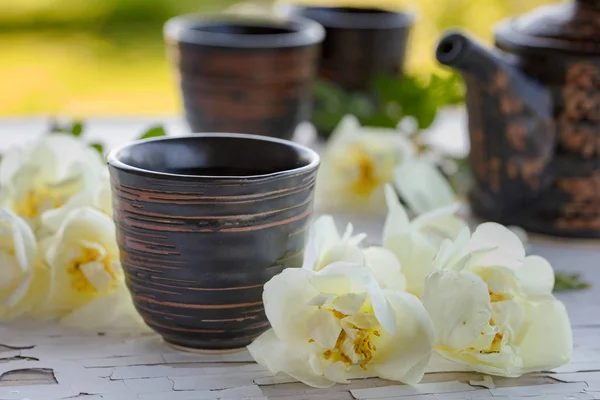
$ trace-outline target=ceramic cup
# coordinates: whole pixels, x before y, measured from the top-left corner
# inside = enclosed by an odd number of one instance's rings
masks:
[[[404,64],[409,34],[415,18],[415,11],[397,12],[366,8],[301,6],[297,5],[288,5],[282,8],[282,13],[289,16],[299,16],[311,19],[325,27],[326,37],[322,47],[319,75],[328,81],[335,83],[348,90],[368,90],[373,74],[397,75],[402,72]]]
[[[263,135],[288,139],[292,137],[298,124],[310,118],[311,94],[321,43],[324,37],[324,29],[315,22],[301,18],[285,19],[247,17],[228,15],[206,16],[181,16],[170,20],[165,24],[164,34],[170,56],[176,68],[186,117],[192,131],[237,132]]]
[[[163,337],[166,342],[183,348],[209,350],[229,350],[245,347],[269,327],[262,302],[263,284],[287,267],[301,267],[307,229],[312,211],[312,202],[319,157],[312,150],[284,140],[241,134],[204,134],[193,136],[153,139],[135,142],[112,151],[108,156],[113,196],[113,211],[126,281],[137,309],[148,325]]]

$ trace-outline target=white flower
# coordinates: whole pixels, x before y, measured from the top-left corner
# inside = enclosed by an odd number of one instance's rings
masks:
[[[572,352],[572,335],[569,321],[564,305],[553,297],[554,274],[551,265],[540,256],[526,256],[521,240],[507,228],[495,223],[486,223],[479,226],[472,236],[467,227],[454,242],[445,241],[435,259],[435,271],[426,279],[422,300],[433,322],[436,335],[435,349],[441,355],[453,361],[468,365],[476,371],[496,375],[516,377],[529,372],[553,369],[568,362]]]
[[[28,311],[35,306],[36,295],[42,291],[37,285],[31,290],[35,280],[36,266],[35,268],[37,245],[33,232],[26,222],[9,210],[0,208],[0,318],[10,318],[19,316]]]
[[[86,180],[93,180],[101,168],[105,168],[99,155],[95,150],[89,147],[81,140],[66,134],[46,135],[27,149],[21,148],[13,148],[7,152],[0,165],[0,198],[3,205],[11,209],[18,215],[27,220],[36,231],[42,213],[48,210],[60,207],[72,196],[81,191],[85,184]]]
[[[107,168],[102,169],[104,170],[99,171],[95,179],[86,181],[82,190],[71,197],[60,207],[49,210],[43,213],[41,217],[41,223],[46,233],[55,233],[60,227],[65,218],[69,215],[70,212],[78,208],[88,206],[100,211],[112,217],[112,202],[111,195],[110,180]]]
[[[399,164],[395,169],[393,173],[393,182],[403,199],[414,213],[421,214],[447,206],[453,205],[456,201],[454,192],[448,181],[438,169],[435,163],[423,157],[414,157],[406,162]]]
[[[385,189],[388,214],[384,227],[383,236],[383,246],[394,254],[398,259],[402,267],[402,272],[406,279],[406,290],[419,297],[421,296],[424,282],[426,277],[433,269],[433,260],[443,239],[455,239],[459,233],[466,225],[464,221],[455,215],[458,209],[458,205],[453,205],[428,212],[410,221],[406,211],[400,202],[392,187],[388,184]]]
[[[313,223],[307,245],[303,264],[303,268],[318,271],[335,262],[346,262],[368,267],[378,282],[383,288],[399,290],[404,290],[406,285],[405,279],[399,262],[393,253],[383,247],[373,246],[364,249],[360,247],[361,242],[366,238],[366,234],[360,234],[353,236],[353,227],[351,223],[347,225],[344,235],[340,237],[333,217],[329,215],[323,215]]]
[[[429,319],[420,301],[415,297],[405,292],[381,289],[367,268],[346,263],[334,263],[317,272],[306,269],[289,268],[273,278],[265,285],[263,296],[266,313],[272,327],[247,348],[256,361],[274,373],[284,372],[309,385],[316,387],[328,387],[336,383],[348,383],[347,378],[362,375],[376,376],[386,379],[412,384],[420,381],[431,354],[431,343],[433,335]]]
[[[414,144],[397,130],[380,128],[362,127],[354,116],[349,115],[344,117],[332,135],[324,152],[316,190],[316,204],[323,209],[371,211],[380,211],[384,203],[383,186],[392,180],[394,168],[400,163],[411,157],[416,152]]]
[[[89,207],[83,207],[72,211],[68,215],[56,233],[40,242],[46,263],[50,269],[50,288],[46,304],[47,313],[60,316],[65,315],[117,289],[123,279],[119,261],[119,249],[116,241],[115,226],[112,220],[109,216]]]

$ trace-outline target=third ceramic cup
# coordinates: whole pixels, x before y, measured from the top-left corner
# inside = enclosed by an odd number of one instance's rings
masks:
[[[230,15],[188,15],[174,18],[166,23],[164,31],[169,53],[177,71],[186,119],[192,131],[231,132],[257,134],[288,139],[292,137],[298,124],[309,118],[311,93],[324,30],[318,23],[302,18],[287,19],[246,17]]]

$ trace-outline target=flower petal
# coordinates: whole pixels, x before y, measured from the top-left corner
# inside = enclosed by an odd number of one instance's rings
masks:
[[[340,243],[333,246],[321,254],[321,255],[314,271],[318,271],[331,264],[337,262],[343,262],[360,265],[364,265],[365,259],[363,252],[358,246],[347,242],[345,243]]]
[[[472,346],[489,325],[490,320],[492,316],[490,299],[486,283],[478,276],[468,271],[440,270],[430,274],[425,282],[422,300],[424,305],[432,320],[436,335],[436,345],[452,349],[459,350]]]
[[[332,247],[340,241],[340,237],[332,215],[323,215],[316,219],[312,224],[304,258],[303,268],[314,269],[317,265],[319,258],[323,253],[323,252]]]
[[[502,225],[490,222],[484,223],[478,226],[464,250],[465,254],[485,249],[492,249],[477,259],[477,265],[484,266],[501,266],[517,268],[521,265],[525,257],[525,250],[522,242],[518,236]]]
[[[455,203],[455,194],[447,180],[437,169],[436,166],[426,160],[418,158],[412,158],[398,165],[394,171],[394,184],[404,200],[409,206],[411,210],[418,214],[422,214],[445,206],[451,205]]]
[[[399,291],[385,290],[385,296],[396,316],[396,335],[392,336],[383,334],[377,343],[378,351],[372,365],[373,370],[379,377],[411,384],[417,384],[422,378],[431,355],[434,336],[433,327],[425,309],[419,300],[413,295]]]
[[[109,287],[113,280],[112,275],[107,272],[105,268],[103,263],[99,262],[90,262],[80,266],[81,271],[88,281],[95,287],[97,291],[101,292]]]
[[[410,228],[410,221],[405,209],[401,204],[395,191],[391,185],[387,184],[385,187],[385,195],[388,213],[384,227],[384,242],[386,237],[405,232]]]
[[[573,345],[570,321],[563,303],[548,295],[543,300],[531,304],[528,311],[531,326],[520,344],[520,356],[523,361],[523,373],[553,369],[568,363],[571,357]]]
[[[338,320],[331,311],[323,309],[319,309],[314,311],[307,321],[307,325],[308,337],[313,340],[325,349],[333,349],[342,329],[339,318]]]
[[[264,285],[263,299],[266,315],[275,333],[280,339],[285,341],[296,340],[304,341],[308,339],[307,332],[306,322],[315,309],[306,305],[320,293],[311,285],[310,280],[314,275],[314,272],[306,269],[292,268],[287,268]]]
[[[350,293],[337,297],[332,301],[332,305],[334,309],[344,314],[349,315],[353,315],[357,313],[363,305],[367,297],[366,293]]]
[[[542,257],[538,256],[527,256],[525,259],[522,267],[516,270],[516,276],[522,290],[530,296],[534,296],[551,294],[555,283],[555,278],[553,269],[550,263]]]
[[[433,270],[434,265],[433,261],[435,256],[436,249],[424,236],[410,230],[407,234],[389,237],[390,241],[386,242],[385,247],[393,252],[399,261],[402,267],[402,273],[406,280],[406,290],[411,293],[419,297],[421,296],[426,276]]]
[[[248,346],[249,352],[257,363],[269,369],[271,373],[275,374],[283,372],[310,386],[318,388],[327,388],[333,386],[334,382],[316,373],[311,366],[313,364],[310,359],[314,352],[309,343],[303,342],[288,341],[280,340],[273,330],[270,329],[257,338],[253,343]]]
[[[400,263],[394,254],[390,251],[382,247],[373,246],[368,248],[363,251],[366,266],[370,269],[376,279],[382,288],[385,288],[399,290],[405,290],[406,286],[406,280],[402,272]]]

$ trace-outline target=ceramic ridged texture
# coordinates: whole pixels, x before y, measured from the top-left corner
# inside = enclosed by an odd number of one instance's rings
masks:
[[[311,92],[319,49],[318,45],[292,48],[272,49],[233,48],[184,43],[168,40],[169,51],[176,65],[186,118],[193,132],[235,132],[255,134],[290,139],[298,124],[309,118]]]
[[[111,167],[114,215],[124,271],[136,307],[146,322],[168,342],[189,348],[210,349],[231,349],[245,346],[269,327],[262,302],[263,285],[286,267],[301,267],[307,231],[311,212],[316,169],[278,177],[212,180],[191,180],[156,178]]]

